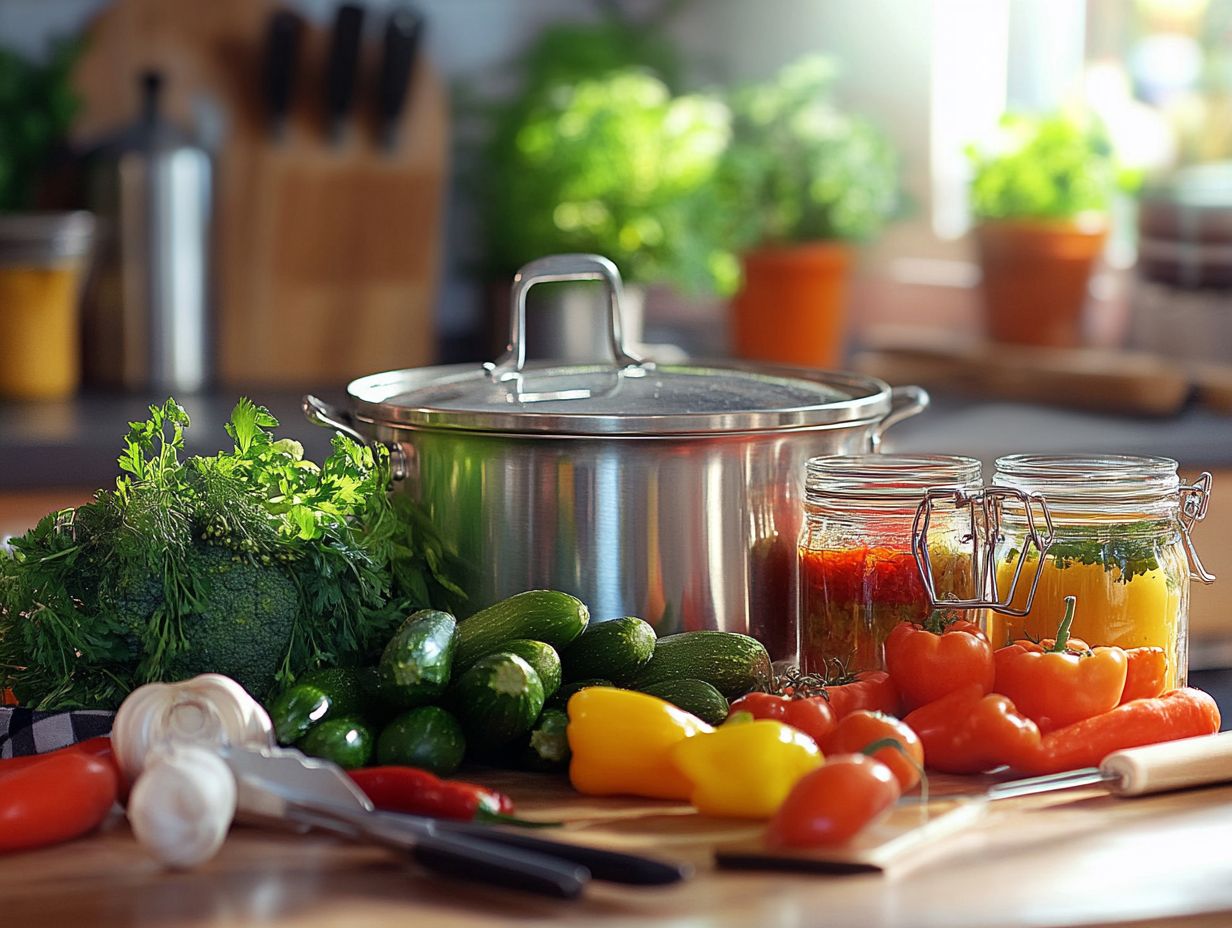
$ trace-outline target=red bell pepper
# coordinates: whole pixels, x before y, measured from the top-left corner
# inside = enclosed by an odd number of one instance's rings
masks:
[[[1019,712],[1037,723],[1043,733],[1107,712],[1119,703],[1126,684],[1127,662],[1125,650],[1115,647],[1071,650],[1069,633],[1075,611],[1075,596],[1066,596],[1065,612],[1052,647],[1026,640],[1019,640],[996,651],[994,657],[996,670],[995,691],[1010,698]]]
[[[918,735],[923,746],[925,762],[930,769],[950,773],[978,773],[1006,764],[1016,767],[1037,762],[1041,748],[1041,735],[1037,725],[1017,711],[1009,699],[999,694],[985,694],[980,683],[971,683],[913,711],[902,721]]]
[[[976,624],[961,620],[946,620],[938,611],[924,625],[902,622],[888,634],[885,644],[886,667],[908,709],[922,706],[969,685],[978,685],[983,694],[992,690],[995,678],[993,651],[986,637]]]

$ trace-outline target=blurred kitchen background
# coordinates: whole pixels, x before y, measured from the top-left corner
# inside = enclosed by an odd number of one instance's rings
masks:
[[[111,481],[122,424],[170,391],[194,414],[192,441],[213,445],[238,393],[268,404],[311,452],[328,438],[299,417],[302,392],[339,396],[350,379],[384,369],[494,359],[506,343],[508,283],[520,264],[548,253],[586,250],[613,258],[630,286],[624,306],[627,338],[654,358],[727,355],[864,371],[934,391],[934,409],[891,432],[894,448],[994,456],[1021,450],[1170,453],[1187,476],[1216,471],[1212,518],[1196,532],[1213,572],[1232,574],[1232,335],[1232,0],[425,0],[341,5],[333,0],[0,0],[0,536]],[[606,321],[586,284],[537,289],[527,337],[532,356],[603,357]],[[1194,597],[1195,662],[1232,667],[1225,607],[1204,587]]]

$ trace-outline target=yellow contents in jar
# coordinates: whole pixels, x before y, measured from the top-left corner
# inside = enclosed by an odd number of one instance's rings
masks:
[[[1171,688],[1183,683],[1186,655],[1183,624],[1187,611],[1188,570],[1183,552],[1167,545],[1157,547],[1149,546],[1127,572],[1115,558],[1096,557],[1087,562],[1066,557],[1063,548],[1059,557],[1050,552],[1045,561],[1030,613],[1023,617],[991,612],[986,629],[995,648],[1021,638],[1054,638],[1064,612],[1064,597],[1076,596],[1077,606],[1071,634],[1093,646],[1162,647],[1170,659],[1166,687]],[[1020,610],[1024,605],[1039,558],[1028,558],[1011,604]],[[1017,555],[997,561],[998,589],[1006,590],[1012,579]]]
[[[76,390],[79,379],[78,312],[77,307],[79,264],[72,262],[57,266],[0,266],[0,396],[18,399],[51,399],[69,397]]]

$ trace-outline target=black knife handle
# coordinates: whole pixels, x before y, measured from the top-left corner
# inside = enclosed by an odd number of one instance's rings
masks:
[[[436,873],[486,885],[512,889],[563,899],[573,899],[580,895],[590,876],[586,868],[531,852],[514,852],[476,840],[472,841],[462,836],[436,834],[419,838],[410,852],[413,859],[421,866]]]
[[[386,23],[383,42],[383,51],[378,79],[376,103],[379,127],[386,146],[391,148],[396,135],[396,124],[401,115],[409,90],[410,82],[424,27],[424,17],[409,7],[398,7],[391,12]]]
[[[273,13],[268,21],[263,69],[264,86],[269,118],[276,131],[280,130],[290,110],[295,85],[303,23],[301,17],[291,11],[281,10]]]
[[[438,833],[463,835],[491,843],[543,854],[584,866],[595,880],[632,885],[667,885],[686,879],[692,870],[688,866],[659,860],[654,858],[613,851],[549,839],[526,833],[485,826],[438,821],[434,823]]]
[[[338,134],[351,106],[356,85],[364,14],[364,8],[358,4],[347,3],[340,5],[337,9],[331,34],[326,70],[325,98],[327,115],[331,133]]]

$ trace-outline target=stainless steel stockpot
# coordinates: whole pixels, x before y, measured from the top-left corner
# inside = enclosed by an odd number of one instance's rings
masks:
[[[853,374],[724,362],[657,365],[625,352],[620,325],[621,280],[613,263],[594,255],[556,255],[530,263],[513,278],[510,349],[497,363],[404,369],[360,378],[348,385],[349,410],[338,410],[305,396],[308,419],[392,449],[396,491],[417,500],[468,567],[464,585],[475,610],[526,588],[558,588],[579,596],[597,619],[638,614],[663,633],[711,627],[753,634],[765,642],[775,658],[791,657],[795,648],[797,547],[805,463],[813,455],[875,452],[886,427],[925,408],[928,395],[918,387],[891,387],[877,379]],[[597,279],[606,283],[612,362],[592,364],[525,363],[525,293],[538,282]]]

